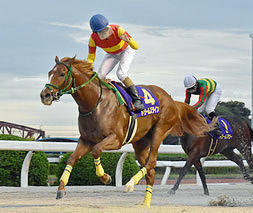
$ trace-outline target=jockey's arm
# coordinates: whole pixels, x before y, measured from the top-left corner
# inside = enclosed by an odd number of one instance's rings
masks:
[[[126,32],[123,28],[119,27],[118,32],[118,34],[120,38],[121,39],[129,44],[131,48],[137,50],[139,47],[138,43],[127,33]]]
[[[201,107],[204,103],[207,97],[207,88],[205,87],[200,87],[200,92],[199,99],[197,103],[192,106],[197,109]]]
[[[190,104],[191,93],[187,90],[189,89],[186,89],[186,94],[185,101],[184,102],[188,104]]]
[[[96,46],[94,40],[93,41],[92,37],[90,37],[89,42],[89,51],[87,59],[87,62],[93,64],[95,60]]]

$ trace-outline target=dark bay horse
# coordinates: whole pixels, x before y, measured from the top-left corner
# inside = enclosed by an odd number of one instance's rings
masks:
[[[246,122],[237,117],[224,117],[229,123],[232,129],[233,133],[232,138],[228,140],[218,138],[215,150],[214,148],[211,154],[221,153],[230,160],[236,163],[239,167],[243,175],[244,179],[249,181],[253,184],[253,179],[248,173],[244,166],[242,158],[232,150],[237,149],[247,162],[250,169],[253,169],[253,162],[251,150],[252,129],[248,126]],[[183,149],[188,156],[188,158],[183,168],[179,171],[179,176],[175,184],[169,193],[174,195],[178,188],[181,181],[193,165],[197,170],[200,176],[204,191],[205,196],[210,194],[207,187],[205,174],[202,167],[200,160],[203,157],[207,157],[210,153],[211,147],[213,142],[213,135],[208,134],[202,137],[198,137],[188,134],[184,134],[180,139],[181,144]]]
[[[81,157],[91,152],[94,159],[97,175],[103,183],[109,184],[112,178],[105,173],[100,161],[100,155],[103,150],[113,150],[120,149],[126,134],[130,117],[129,113],[124,105],[120,105],[115,93],[109,89],[107,83],[101,80],[93,70],[92,65],[83,60],[79,60],[67,57],[60,60],[56,56],[55,60],[56,64],[53,69],[49,72],[50,83],[45,86],[40,95],[42,103],[46,105],[51,105],[54,100],[58,100],[64,94],[71,94],[78,106],[79,112],[78,124],[80,135],[79,141],[75,151],[71,154],[61,178],[57,193],[57,199],[61,198],[66,194],[65,187],[68,181],[73,166]],[[137,118],[138,123],[138,127],[134,136],[131,142],[135,151],[136,156],[142,168],[126,185],[125,191],[132,191],[141,178],[145,176],[147,184],[144,205],[150,206],[155,174],[155,169],[158,149],[161,143],[168,134],[180,136],[185,132],[192,135],[200,136],[209,131],[212,125],[207,125],[205,121],[192,106],[185,104],[178,108],[177,103],[164,90],[157,86],[151,85],[142,86],[148,89],[158,98],[160,105],[160,113]]]

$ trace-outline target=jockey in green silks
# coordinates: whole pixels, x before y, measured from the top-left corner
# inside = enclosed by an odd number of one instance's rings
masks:
[[[192,94],[197,95],[199,95],[199,101],[192,106],[197,109],[199,113],[203,112],[207,113],[210,120],[211,120],[216,116],[215,111],[215,109],[217,105],[221,95],[222,91],[217,82],[212,79],[208,78],[198,79],[192,75],[186,75],[184,79],[184,85],[186,89],[186,92],[185,103],[190,104],[190,99]]]

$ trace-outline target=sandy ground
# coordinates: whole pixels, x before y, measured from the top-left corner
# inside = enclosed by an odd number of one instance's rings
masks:
[[[134,213],[151,212],[167,213],[172,212],[189,213],[193,212],[204,213],[253,213],[253,185],[249,183],[241,183],[223,184],[209,184],[210,197],[203,195],[203,191],[201,186],[190,184],[181,185],[175,196],[167,194],[172,185],[161,186],[155,184],[152,198],[151,207],[149,209],[140,205],[144,199],[145,189],[145,185],[140,185],[136,186],[135,191],[131,193],[123,193],[124,187],[100,186],[81,186],[67,187],[67,196],[60,200],[55,199],[57,187],[30,187],[26,188],[10,187],[0,187],[0,212],[15,212],[19,213],[41,212],[51,213],[66,212],[86,212],[91,213],[95,212],[102,213],[121,213],[136,212]],[[209,206],[210,202],[226,196],[236,207],[217,207]]]

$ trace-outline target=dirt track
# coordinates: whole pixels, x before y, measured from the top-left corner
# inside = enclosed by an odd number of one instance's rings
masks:
[[[167,191],[172,187],[169,185],[165,186],[155,185],[150,209],[144,208],[138,205],[143,201],[146,186],[138,185],[133,193],[123,193],[123,187],[118,188],[110,186],[83,186],[67,187],[67,196],[60,200],[56,200],[55,198],[57,187],[30,187],[26,188],[4,187],[0,187],[0,212],[47,212],[51,213],[60,212],[102,212],[139,212],[137,213],[146,212],[195,212],[205,213],[214,212],[230,213],[237,212],[248,213],[253,212],[253,185],[248,183],[235,184],[209,184],[210,196],[204,196],[203,191],[201,186],[186,184],[182,185],[175,196],[170,196]],[[208,206],[209,202],[217,199],[218,196],[223,196],[225,195],[230,198],[237,207],[214,207]]]

